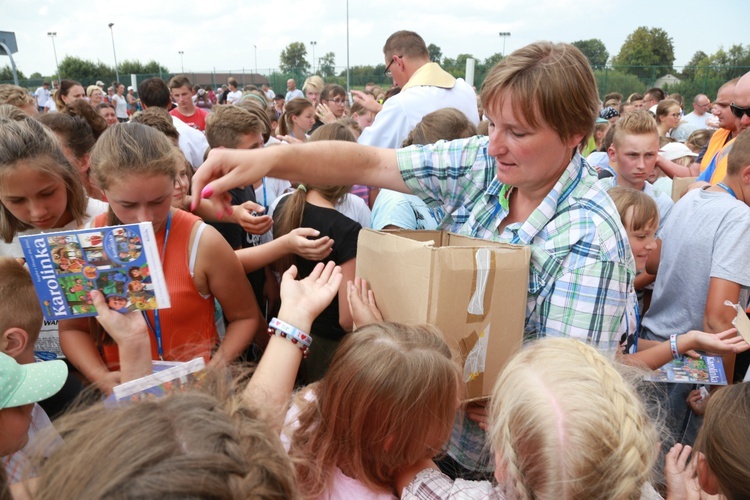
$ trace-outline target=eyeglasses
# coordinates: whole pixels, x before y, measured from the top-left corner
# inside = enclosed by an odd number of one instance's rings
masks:
[[[750,117],[750,107],[740,107],[734,104],[735,103],[730,103],[730,108],[734,116],[738,118],[742,118],[744,114],[745,115],[749,117]]]
[[[681,118],[682,114],[680,113],[671,113],[670,116],[672,116],[674,118]]]
[[[393,63],[397,57],[402,57],[404,56],[393,55],[390,62],[386,67],[384,73],[385,76],[390,78],[391,76],[392,78],[392,74],[389,68],[390,68]]]
[[[344,99],[338,99],[338,98],[336,99],[328,100],[328,102],[332,102],[338,105],[344,105],[346,104],[346,100]]]

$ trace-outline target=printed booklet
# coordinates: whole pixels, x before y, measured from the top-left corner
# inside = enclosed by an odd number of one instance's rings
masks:
[[[170,300],[162,269],[153,228],[150,222],[143,223],[21,236],[19,240],[46,320],[51,321],[97,315],[89,294],[90,290],[99,290],[104,296],[110,308],[122,312],[170,308]]]
[[[645,377],[645,380],[656,382],[675,383],[703,384],[710,385],[727,385],[727,380],[721,356],[702,355],[697,360],[686,356],[678,360],[673,360]]]

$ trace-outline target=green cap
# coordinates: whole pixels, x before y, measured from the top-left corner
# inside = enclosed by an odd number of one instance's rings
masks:
[[[61,360],[48,361],[29,364],[18,364],[12,357],[0,352],[0,409],[16,407],[38,402],[48,398],[57,393],[65,383],[68,371],[66,364]]]

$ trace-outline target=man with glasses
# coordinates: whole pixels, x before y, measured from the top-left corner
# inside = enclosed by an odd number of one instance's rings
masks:
[[[707,112],[710,105],[710,101],[706,95],[702,94],[695,95],[693,102],[693,111],[682,118],[689,124],[699,129],[707,128],[706,119],[710,116]]]
[[[717,185],[725,177],[727,170],[728,156],[737,135],[750,126],[750,71],[740,78],[728,82],[721,87],[714,105],[714,114],[718,116],[721,129],[714,133],[701,163],[701,174],[697,180],[708,182],[713,185]],[[719,141],[724,140],[724,145]]]
[[[401,88],[400,93],[387,100],[372,125],[364,130],[358,142],[362,144],[390,148],[400,147],[403,141],[426,114],[440,109],[452,107],[461,110],[474,125],[478,125],[479,120],[476,95],[472,87],[462,79],[457,79],[445,71],[436,63],[430,62],[429,53],[422,37],[412,31],[398,31],[388,38],[383,49],[386,67],[385,76],[393,79],[394,84]]]

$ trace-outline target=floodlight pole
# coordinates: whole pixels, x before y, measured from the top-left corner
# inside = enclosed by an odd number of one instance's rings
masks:
[[[184,76],[184,61],[183,59],[184,51],[178,51],[181,61],[181,72]]]
[[[505,45],[507,37],[511,36],[511,33],[509,32],[499,32],[499,36],[503,39],[503,49],[502,53],[503,59],[505,56]]]
[[[57,34],[57,32],[48,32],[47,35],[51,38],[53,46],[54,57],[55,57],[56,68],[58,79],[58,86],[60,83],[61,76],[60,74],[58,60],[56,52],[55,38]]]
[[[115,64],[116,80],[118,84],[120,83],[118,66],[117,61],[115,45],[113,30],[114,23],[109,23],[108,25],[110,29],[113,49],[114,60]]]

